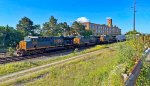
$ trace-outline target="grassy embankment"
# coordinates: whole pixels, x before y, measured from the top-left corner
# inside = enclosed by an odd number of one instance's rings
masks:
[[[117,49],[105,51],[105,52],[96,56],[88,56],[79,60],[68,63],[55,67],[49,69],[50,72],[47,72],[42,74],[38,74],[34,73],[33,75],[35,75],[34,78],[27,78],[30,76],[26,76],[26,79],[27,80],[20,80],[28,86],[32,86],[37,85],[37,86],[44,85],[46,86],[51,85],[58,86],[56,85],[68,86],[72,85],[73,86],[109,86],[107,85],[116,86],[123,86],[123,79],[121,74],[124,74],[122,73],[129,75],[133,67],[138,59],[140,59],[141,56],[144,50],[144,48],[145,44],[149,46],[148,42],[142,42],[146,40],[142,40],[141,38],[142,37],[137,38],[134,38],[127,41],[117,45],[119,46]],[[137,85],[144,86],[142,85],[146,86],[150,84],[149,72],[150,70],[150,64],[146,63],[144,63],[144,66],[137,82]],[[38,77],[44,77],[42,78],[36,78]]]
[[[107,49],[100,53],[96,55],[92,55],[86,56],[83,58],[76,59],[76,60],[52,67],[45,69],[39,71],[35,73],[31,73],[25,76],[23,76],[18,79],[11,80],[5,83],[5,82],[2,84],[0,84],[5,86],[10,85],[18,85],[23,84],[31,86],[43,86],[41,85],[47,86],[51,85],[52,86],[90,86],[94,86],[99,85],[97,86],[106,85],[123,85],[122,77],[121,76],[121,72],[124,70],[120,70],[122,67],[122,65],[118,63],[120,59],[120,57],[118,57],[118,52],[115,47],[112,49]],[[92,50],[87,50],[90,51]]]
[[[149,86],[150,84],[150,63],[144,62],[143,67],[139,76],[136,83],[137,86]]]
[[[42,65],[58,61],[69,58],[71,58],[71,57],[83,54],[90,52],[91,52],[102,49],[109,47],[107,46],[112,46],[117,44],[110,44],[108,45],[98,45],[95,47],[93,47],[89,49],[87,49],[81,52],[77,52],[76,54],[76,51],[70,54],[65,56],[61,56],[57,58],[52,58],[48,60],[40,61],[32,61],[18,62],[9,63],[4,65],[0,65],[0,76],[6,75],[7,74],[12,73],[23,70],[31,68]]]
[[[150,84],[150,62],[145,62],[147,61],[143,60],[143,67],[137,80],[136,85],[139,86],[149,86]],[[148,36],[144,36],[143,40],[144,38],[144,41],[142,41],[144,44],[150,48],[150,35]]]
[[[47,86],[51,85],[52,86],[60,86],[58,85],[64,86],[68,86],[72,85],[77,86],[88,86],[86,85],[93,86],[97,85],[99,86],[103,85],[106,86],[110,85],[115,86],[122,86],[123,84],[123,79],[121,75],[123,73],[129,74],[131,72],[132,68],[135,63],[135,61],[139,59],[139,57],[142,53],[142,44],[141,46],[137,45],[135,41],[140,41],[138,40],[127,40],[129,41],[117,44],[113,44],[110,46],[117,46],[119,47],[112,49],[114,50],[106,50],[102,53],[94,56],[94,55],[84,57],[77,60],[59,65],[45,69],[39,71],[35,73],[31,73],[27,75],[21,77],[17,79],[11,80],[7,82],[0,84],[5,86],[10,85],[23,84],[31,86],[40,86],[42,85]],[[90,51],[90,49],[84,52],[91,52],[92,48]],[[76,55],[75,53],[72,55]],[[140,43],[138,42],[137,42],[138,44]],[[96,50],[98,49],[93,49]]]

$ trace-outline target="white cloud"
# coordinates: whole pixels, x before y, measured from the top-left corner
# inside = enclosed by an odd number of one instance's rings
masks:
[[[111,17],[107,17],[106,19],[113,19]]]
[[[90,22],[88,21],[90,20],[85,17],[81,17],[79,18],[75,21],[83,23],[86,22]]]

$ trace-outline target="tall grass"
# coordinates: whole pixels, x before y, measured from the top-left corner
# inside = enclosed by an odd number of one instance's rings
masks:
[[[144,46],[143,42],[141,38],[130,38],[125,42],[102,46],[97,46],[93,48],[85,50],[86,51],[80,52],[75,52],[71,54],[61,58],[57,58],[44,62],[45,61],[35,62],[36,66],[39,65],[48,63],[68,58],[78,55],[94,51],[105,48],[108,46],[113,46],[111,47],[118,46],[115,48],[103,50],[103,53],[100,53],[96,55],[90,55],[83,58],[80,58],[71,62],[69,62],[46,69],[44,69],[35,73],[32,73],[28,75],[24,76],[21,77],[15,80],[12,80],[5,83],[0,84],[5,86],[8,85],[16,85],[21,84],[29,86],[77,86],[123,86],[124,82],[123,80],[122,73],[124,73],[128,75],[131,71],[137,60],[140,59],[141,55],[144,50]],[[144,76],[139,76],[142,78],[141,79],[137,81],[139,82],[138,85],[139,85],[144,77],[149,70],[148,70],[144,72],[143,73]],[[143,71],[148,68],[147,67],[146,65],[145,68],[141,71]],[[142,84],[144,85],[148,85],[149,81],[147,81],[146,84]],[[143,79],[146,80],[150,80],[147,78]]]
[[[51,85],[52,86],[88,86],[106,86],[110,85],[115,86],[123,86],[123,81],[122,79],[120,67],[123,67],[121,66],[118,67],[118,63],[119,57],[117,56],[118,52],[115,50],[106,50],[101,54],[99,54],[95,56],[88,56],[84,58],[62,65],[61,65],[57,67],[51,68],[51,70],[49,74],[45,77],[40,79],[33,82],[26,83],[27,86],[35,86],[33,85],[39,86],[43,85],[47,86]],[[119,72],[116,72],[117,71]]]
[[[39,71],[36,73],[30,74],[19,79],[4,83],[0,85],[9,85],[24,84],[28,86],[66,86],[108,86],[106,85],[110,83],[113,85],[122,85],[123,83],[121,79],[121,76],[116,77],[112,78],[114,75],[112,74],[111,73],[114,68],[114,67],[118,66],[118,60],[116,59],[120,58],[117,56],[117,51],[115,50],[111,50],[107,49],[109,50],[105,50],[101,53],[94,55],[87,56],[83,58],[80,58],[76,60],[59,65],[55,67],[51,67],[48,69]],[[118,83],[114,83],[114,81],[117,79],[121,81]],[[38,77],[45,74],[47,75],[39,79]],[[114,80],[112,82],[111,79],[107,82],[105,81],[111,78]]]
[[[129,74],[131,71],[136,62],[142,57],[142,53],[144,52],[145,48],[145,44],[146,44],[142,38],[144,37],[141,36],[129,35],[127,41],[120,45],[119,48],[119,53],[120,59],[119,63],[124,65],[125,67],[124,73]]]
[[[36,61],[31,61],[17,62],[9,63],[4,65],[0,65],[0,76],[6,75],[10,73],[12,73],[23,70],[30,68],[31,68],[42,65],[58,61],[69,58],[71,58],[71,57],[83,54],[91,52],[102,49],[107,48],[103,45],[104,46],[98,45],[89,49],[87,49],[83,51],[79,52],[71,53],[65,56],[61,56],[56,58],[52,58],[47,60],[43,60],[39,61],[40,60]]]
[[[137,86],[149,86],[150,84],[150,63],[145,63],[144,61],[143,67],[139,76],[136,83]]]
[[[124,73],[128,74],[130,73],[133,66],[137,61],[137,60],[141,59],[143,53],[145,49],[147,49],[150,45],[150,36],[146,36],[138,35],[140,36],[130,35],[128,40],[127,41],[124,45],[121,46],[123,46],[120,52],[123,52],[119,54],[123,55],[120,57],[124,57],[120,60],[123,64],[124,62],[125,68]],[[139,86],[149,86],[150,84],[150,76],[149,78],[150,74],[150,66],[149,64],[144,62],[143,57],[142,59],[144,64],[140,74],[137,80],[136,85]]]
[[[144,57],[143,62],[143,67],[137,80],[136,85],[139,86],[149,86],[150,84],[150,63],[149,62],[145,62],[144,58],[145,59]],[[146,35],[148,36],[143,36],[143,43],[146,45],[143,47],[148,48],[149,47],[150,49],[150,35]]]

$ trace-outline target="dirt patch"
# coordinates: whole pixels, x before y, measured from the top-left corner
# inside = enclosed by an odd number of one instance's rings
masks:
[[[42,78],[46,77],[49,73],[46,73],[42,74],[36,77],[31,79],[32,80],[28,80],[24,82],[24,81],[16,83],[15,86],[24,86],[26,82],[27,83],[34,82],[35,81]]]

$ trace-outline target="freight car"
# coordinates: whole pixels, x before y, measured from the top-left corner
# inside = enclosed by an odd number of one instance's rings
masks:
[[[18,47],[17,48],[17,54],[18,56],[29,55],[33,54],[42,53],[52,50],[56,50],[65,49],[74,48],[83,46],[87,46],[92,45],[104,43],[109,43],[113,41],[114,41],[112,37],[110,36],[69,36],[63,37],[65,36],[55,37],[45,37],[27,36],[29,37],[25,37],[23,41],[20,42]]]

